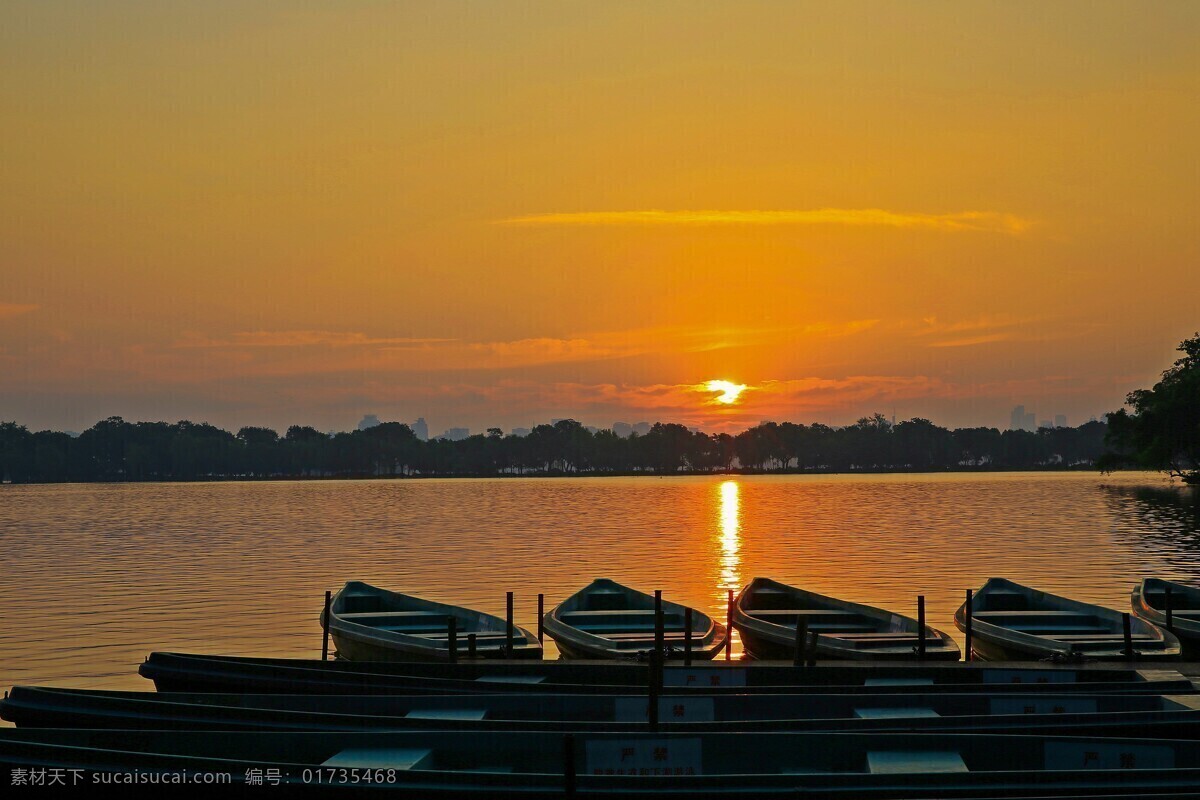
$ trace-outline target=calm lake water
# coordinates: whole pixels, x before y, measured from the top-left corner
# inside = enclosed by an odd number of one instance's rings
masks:
[[[924,593],[931,623],[957,635],[950,617],[967,589],[997,575],[1125,610],[1134,581],[1148,575],[1200,582],[1200,512],[1194,493],[1153,474],[1008,474],[457,480],[0,486],[0,546],[5,570],[0,592],[0,684],[47,683],[83,687],[150,689],[134,670],[151,649],[306,658],[320,656],[319,612],[324,592],[351,578],[503,615],[506,589],[516,591],[517,624],[535,628],[537,592],[545,592],[548,608],[595,577],[609,577],[707,610],[723,620],[726,592],[759,575],[915,615],[915,596]]]

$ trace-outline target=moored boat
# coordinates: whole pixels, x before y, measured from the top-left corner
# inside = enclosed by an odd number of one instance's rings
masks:
[[[584,659],[627,659],[647,656],[655,646],[655,598],[607,579],[596,579],[586,587],[565,600],[544,616],[544,632],[554,639],[564,657]],[[727,632],[725,627],[697,609],[691,609],[691,657],[698,660],[712,659],[725,645]],[[687,637],[685,621],[688,610],[685,606],[663,600],[662,604],[663,632],[667,658],[683,658]]]
[[[1181,655],[1180,642],[1174,635],[1144,620],[1129,616],[1132,653],[1125,653],[1123,614],[1110,609],[1051,594],[999,578],[991,578],[973,595],[971,628],[974,656],[984,660],[1048,660],[1071,661],[1100,660],[1178,660]],[[955,621],[960,630],[966,630],[966,603],[955,613]]]
[[[447,661],[450,657],[450,625],[453,620],[456,657],[467,657],[469,637],[475,637],[477,658],[542,659],[542,647],[535,635],[515,625],[510,630],[505,619],[467,608],[434,602],[408,595],[382,589],[357,581],[350,581],[333,596],[329,609],[328,629],[340,658],[355,661]]]
[[[146,784],[155,776],[222,775],[228,784],[264,783],[264,778],[311,792],[361,795],[365,786],[403,790],[416,797],[543,797],[572,793],[594,797],[626,797],[668,791],[693,798],[819,795],[857,798],[1140,795],[1194,792],[1200,781],[1200,741],[962,734],[743,733],[738,735],[690,733],[478,733],[458,731],[281,733],[253,731],[179,732],[61,729],[1,729],[0,768],[7,772],[57,769],[66,780],[105,783],[104,774],[137,775]],[[353,772],[358,780],[338,779]]]
[[[874,660],[916,659],[957,661],[960,657],[958,645],[946,634],[926,624],[922,643],[917,620],[874,607],[846,601],[790,586],[767,578],[756,577],[738,594],[733,611],[733,625],[739,632],[744,649],[757,658],[793,658],[796,651],[798,627],[814,636],[815,657],[831,659]]]
[[[155,652],[139,667],[139,675],[154,681],[158,691],[345,694],[488,693],[496,692],[622,694],[645,691],[651,673],[648,664],[634,662],[484,661],[453,664],[332,661],[199,655]],[[942,692],[1066,692],[1162,694],[1194,692],[1191,681],[1174,669],[1120,668],[1103,664],[1021,664],[951,663],[908,665],[847,661],[798,669],[787,663],[718,661],[688,666],[668,663],[663,674],[664,694],[719,693],[821,693],[858,694]]]
[[[17,686],[0,703],[0,717],[21,727],[101,728],[171,730],[390,730],[423,729],[542,731],[646,731],[649,707],[647,695],[512,694],[470,695],[298,695],[128,692]],[[1133,732],[1144,738],[1200,738],[1200,695],[1020,694],[998,692],[971,694],[781,694],[658,696],[658,727],[663,731],[728,732],[760,731],[931,732],[1007,732],[1053,734],[1126,735]]]
[[[1168,630],[1180,640],[1184,656],[1188,661],[1200,657],[1200,588],[1158,578],[1148,578],[1139,582],[1132,592],[1131,603],[1133,613],[1143,620]]]

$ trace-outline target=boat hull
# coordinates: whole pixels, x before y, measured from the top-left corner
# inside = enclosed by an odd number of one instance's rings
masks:
[[[803,620],[809,633],[810,657],[819,659],[876,662],[911,661],[958,661],[961,655],[957,645],[946,633],[925,625],[924,653],[919,652],[919,621],[884,610],[821,595],[764,578],[756,578],[739,593],[733,608],[733,625],[739,632],[745,651],[758,659],[795,659],[798,620]]]

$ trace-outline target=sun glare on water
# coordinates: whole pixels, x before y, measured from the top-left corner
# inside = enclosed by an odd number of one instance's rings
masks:
[[[719,393],[714,400],[719,403],[728,405],[736,402],[747,386],[743,384],[736,384],[732,382],[723,380],[712,380],[705,383],[706,391]]]

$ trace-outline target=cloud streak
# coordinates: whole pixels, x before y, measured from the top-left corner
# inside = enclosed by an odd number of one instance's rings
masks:
[[[1031,226],[1032,222],[1014,214],[990,211],[965,211],[937,214],[898,212],[875,208],[861,209],[822,208],[806,210],[642,210],[541,213],[501,219],[500,224],[516,226],[703,226],[736,225],[772,226],[787,225],[826,225],[1004,233],[1011,235],[1023,233]]]
[[[39,306],[35,304],[24,304],[0,303],[0,319],[4,319],[21,315],[37,310]]]

